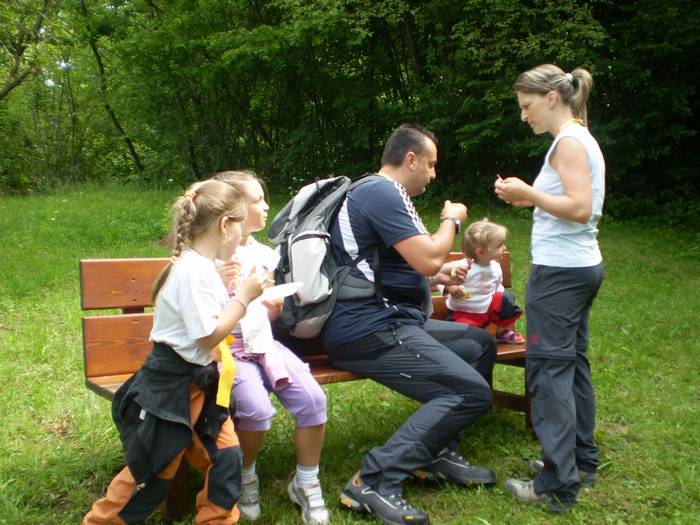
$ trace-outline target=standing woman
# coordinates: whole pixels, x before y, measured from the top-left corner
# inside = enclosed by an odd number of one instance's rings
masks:
[[[555,65],[546,64],[522,73],[513,86],[518,98],[522,121],[529,124],[535,134],[549,133],[555,138],[545,157],[544,163],[532,186],[515,177],[496,180],[495,191],[499,198],[515,206],[534,206],[531,246],[532,266],[526,289],[527,335],[527,378],[532,397],[532,417],[534,429],[542,447],[541,460],[530,461],[530,467],[536,474],[534,481],[507,480],[505,488],[521,502],[545,504],[552,512],[562,512],[572,506],[581,487],[595,483],[599,452],[594,438],[595,416],[595,400],[587,354],[589,312],[603,278],[602,258],[596,238],[605,195],[605,164],[600,148],[588,130],[586,104],[593,82],[589,71],[579,68],[567,74]]]

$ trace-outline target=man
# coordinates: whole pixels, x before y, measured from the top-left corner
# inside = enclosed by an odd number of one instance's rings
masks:
[[[484,330],[455,323],[428,320],[423,306],[430,303],[427,280],[448,284],[464,280],[464,268],[454,277],[445,261],[468,210],[463,204],[446,201],[441,213],[441,224],[435,233],[429,234],[413,206],[410,198],[421,194],[436,176],[437,139],[430,131],[415,125],[404,124],[395,130],[387,140],[377,180],[364,183],[350,192],[331,226],[331,249],[338,262],[348,265],[365,247],[378,246],[381,301],[377,298],[339,301],[324,328],[324,345],[333,363],[339,367],[372,379],[423,404],[382,446],[372,449],[362,462],[360,470],[347,484],[341,495],[341,503],[353,510],[375,514],[385,523],[429,524],[427,513],[413,507],[402,498],[401,481],[412,476],[469,485],[496,483],[493,471],[468,464],[458,453],[460,433],[491,406],[492,396],[489,384],[496,354],[495,342]],[[369,257],[352,270],[355,275],[374,281],[373,258]]]

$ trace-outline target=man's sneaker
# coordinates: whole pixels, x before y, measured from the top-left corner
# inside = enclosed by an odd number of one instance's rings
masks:
[[[399,494],[381,495],[363,482],[358,471],[346,485],[340,496],[341,504],[351,510],[371,514],[379,518],[384,525],[428,525],[430,521],[428,516],[425,512],[413,507]]]
[[[241,515],[241,518],[252,521],[258,520],[261,514],[259,490],[259,481],[256,475],[252,480],[242,483],[242,489],[241,496],[238,501],[237,505]]]
[[[323,499],[321,487],[319,481],[307,486],[298,486],[293,479],[288,485],[288,493],[292,502],[300,506],[302,515],[303,522],[310,525],[326,525],[330,522],[329,514]]]
[[[447,481],[460,484],[469,485],[483,484],[484,485],[492,485],[496,483],[496,478],[494,472],[489,469],[472,465],[467,462],[460,454],[455,451],[444,448],[432,462],[423,468],[414,470],[414,475],[420,479],[430,481]]]
[[[519,502],[530,504],[540,504],[546,506],[550,512],[557,513],[561,513],[566,512],[573,502],[567,503],[562,501],[554,495],[547,493],[537,494],[534,489],[534,480],[523,481],[515,479],[508,479],[505,484],[505,490],[513,495]]]
[[[597,477],[597,472],[590,472],[578,469],[581,485],[583,487],[590,487],[596,484]],[[533,473],[540,474],[544,468],[544,464],[542,460],[536,459],[531,459],[528,464],[529,470]]]

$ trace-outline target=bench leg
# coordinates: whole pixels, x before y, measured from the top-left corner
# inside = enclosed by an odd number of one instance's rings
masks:
[[[179,467],[171,485],[170,489],[163,504],[163,510],[166,520],[173,521],[180,521],[187,513],[189,509],[188,484],[188,472],[189,466],[187,462],[183,459],[180,463]]]

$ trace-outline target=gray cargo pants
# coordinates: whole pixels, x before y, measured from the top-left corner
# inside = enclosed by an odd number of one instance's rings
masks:
[[[532,395],[532,420],[534,429],[542,448],[543,471],[536,477],[534,487],[536,493],[549,492],[568,504],[574,502],[580,485],[578,469],[593,473],[597,469],[599,452],[594,438],[595,418],[595,399],[587,351],[589,337],[588,322],[590,310],[603,279],[603,265],[580,268],[563,268],[533,265],[526,289],[526,304],[528,345],[526,370],[528,385]]]
[[[446,446],[457,449],[460,433],[492,405],[492,393],[489,385],[496,356],[496,348],[492,337],[483,329],[444,321],[428,320],[423,328],[412,325],[391,325],[381,331],[328,351],[335,366],[372,379],[423,404],[389,439],[384,445],[373,448],[362,461],[360,474],[364,482],[381,494],[393,494],[401,491],[400,482],[411,475],[413,470],[425,466]],[[381,425],[381,413],[371,416]]]

